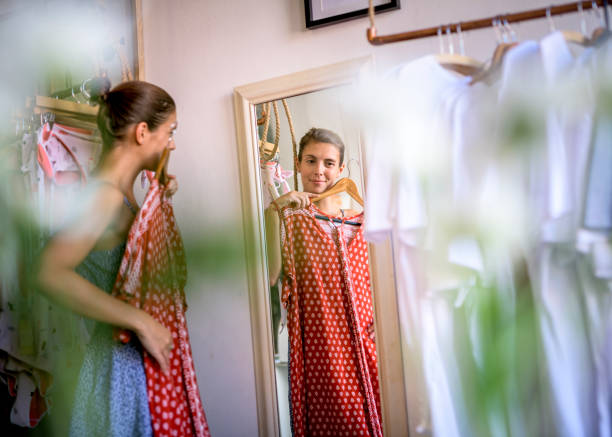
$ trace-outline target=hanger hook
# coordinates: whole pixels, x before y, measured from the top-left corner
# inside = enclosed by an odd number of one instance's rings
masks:
[[[586,20],[584,11],[583,6],[583,2],[579,1],[577,5],[577,8],[580,19],[580,30],[583,35],[586,35],[587,33]]]
[[[595,15],[599,20],[601,28],[605,26],[605,14],[601,11],[600,10],[597,1],[593,0],[592,3],[592,9]]]
[[[499,43],[508,43],[509,41],[508,35],[506,30],[503,25],[501,16],[497,15],[495,20]]]
[[[442,28],[443,27],[439,26],[437,32],[438,37],[439,41],[439,48],[440,54],[444,54],[445,50],[444,49],[444,44],[442,34]]]
[[[446,28],[446,33],[448,40],[449,50],[449,52],[452,56],[454,53],[454,45],[452,37],[451,25],[449,23]]]
[[[93,79],[91,78],[87,78],[89,79],[85,79],[81,84],[80,89],[81,94],[83,94],[88,102],[90,101],[91,96],[89,92],[87,90],[87,84]]]
[[[591,8],[595,15],[599,15],[598,12],[598,8],[597,1],[593,0],[592,0],[591,4]]]
[[[552,17],[552,13],[551,10],[552,6],[548,6],[546,10],[546,16],[549,24],[549,28],[551,33],[556,31],[556,28]]]
[[[511,26],[507,17],[508,16],[504,16],[503,23],[504,27],[507,29],[510,39],[511,42],[515,42],[518,40],[516,32],[512,26]]]
[[[456,30],[459,36],[459,46],[460,54],[465,57],[465,43],[463,34],[461,26],[461,22],[459,22],[456,26]]]
[[[492,26],[495,32],[497,40],[497,43],[500,44],[503,42],[502,36],[498,23],[498,17],[495,17],[492,21]]]
[[[504,23],[502,16],[500,15],[498,18],[498,25],[501,31],[504,43],[509,43],[511,39],[510,36],[509,32]]]

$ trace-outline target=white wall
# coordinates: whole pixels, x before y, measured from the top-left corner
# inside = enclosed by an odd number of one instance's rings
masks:
[[[177,150],[172,156],[171,171],[178,175],[181,188],[175,199],[176,212],[184,235],[195,237],[230,230],[231,236],[242,238],[238,160],[231,95],[234,87],[293,72],[372,54],[380,70],[438,50],[438,39],[434,38],[379,47],[370,46],[364,38],[368,22],[365,18],[313,30],[304,30],[304,3],[300,0],[176,0],[144,0],[145,78],[167,89],[177,101],[179,124]],[[246,274],[242,265],[226,274],[192,274],[197,266],[192,262],[190,273],[188,319],[201,392],[212,433],[216,436],[252,436],[257,434],[257,427]],[[401,10],[379,15],[377,21],[378,34],[385,34],[549,5],[549,0],[401,0]],[[465,34],[466,54],[484,60],[490,56],[495,45],[494,32],[490,29]],[[549,30],[545,20],[514,26],[522,39],[542,37]],[[575,17],[554,19],[558,28],[579,29],[579,19]]]

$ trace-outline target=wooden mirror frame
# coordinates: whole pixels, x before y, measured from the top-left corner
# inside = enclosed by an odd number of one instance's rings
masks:
[[[143,81],[145,80],[144,60],[144,46],[143,23],[143,11],[142,0],[132,0],[132,9],[134,13],[134,31],[135,43],[134,45],[136,50],[135,57],[135,64],[136,71],[134,75],[135,79]]]
[[[266,264],[266,250],[263,238],[265,228],[258,154],[255,105],[266,102],[354,83],[360,73],[373,68],[373,57],[369,56],[286,75],[238,87],[234,91],[234,104],[241,189],[246,262],[252,335],[254,369],[259,436],[280,436],[274,365],[268,279]],[[386,243],[375,246],[369,244],[371,280],[373,294],[384,435],[389,436],[409,436],[408,418],[402,359],[402,355],[391,243]],[[368,174],[363,174],[364,186]]]

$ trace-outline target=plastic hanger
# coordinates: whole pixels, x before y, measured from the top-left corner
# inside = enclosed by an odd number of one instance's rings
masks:
[[[348,194],[362,206],[365,204],[359,193],[356,185],[353,180],[345,177],[340,179],[333,187],[318,196],[311,201],[316,202],[335,194],[345,192]]]
[[[438,28],[438,35],[440,42],[440,53],[436,55],[436,59],[440,65],[447,69],[463,75],[470,76],[482,69],[483,63],[475,59],[465,55],[465,46],[463,36],[461,29],[461,25],[460,23],[456,25],[456,29],[459,36],[460,52],[459,54],[455,54],[454,46],[451,34],[451,25],[447,26],[446,33],[449,43],[449,53],[444,53],[444,45],[442,39],[442,27]]]

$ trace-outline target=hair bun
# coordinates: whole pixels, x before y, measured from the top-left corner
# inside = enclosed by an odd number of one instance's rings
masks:
[[[90,96],[90,101],[97,103],[106,102],[111,86],[110,80],[106,77],[98,77],[93,79],[89,82]]]

